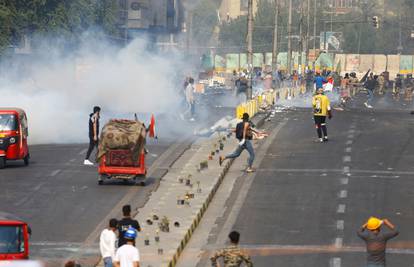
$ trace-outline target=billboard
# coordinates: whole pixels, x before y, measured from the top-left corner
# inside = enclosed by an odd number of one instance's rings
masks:
[[[320,35],[320,49],[322,50],[326,50],[332,52],[341,52],[342,50],[343,37],[343,33],[341,32],[326,32],[326,48],[325,45],[325,32],[321,32]]]

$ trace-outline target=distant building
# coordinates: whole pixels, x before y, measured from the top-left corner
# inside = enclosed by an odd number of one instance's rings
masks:
[[[336,13],[338,13],[338,14],[351,12],[353,9],[358,7],[359,5],[359,0],[326,0],[326,6],[329,7],[334,8]]]
[[[220,19],[223,22],[227,22],[231,20],[247,14],[248,10],[248,0],[222,0],[219,11]],[[257,8],[258,0],[253,0],[254,4],[254,12],[256,12]]]
[[[184,11],[180,0],[119,0],[119,22],[120,28],[124,29],[130,38],[134,37],[141,34],[146,33],[158,35],[168,34],[180,32],[184,17]]]

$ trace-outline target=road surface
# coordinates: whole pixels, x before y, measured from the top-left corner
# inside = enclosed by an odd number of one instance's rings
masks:
[[[412,229],[414,197],[414,118],[403,105],[382,107],[370,110],[361,107],[363,99],[359,99],[343,112],[336,111],[328,126],[330,141],[322,144],[317,142],[310,109],[299,109],[290,112],[277,114],[275,119],[267,124],[271,132],[275,134],[274,139],[269,142],[262,142],[257,150],[256,173],[252,175],[242,175],[236,170],[231,171],[226,179],[236,176],[236,182],[223,207],[225,211],[217,212],[218,218],[204,217],[204,221],[214,221],[214,224],[204,223],[204,229],[197,229],[196,239],[182,255],[192,258],[197,252],[197,245],[203,252],[197,266],[202,267],[209,266],[208,258],[214,250],[223,246],[229,231],[233,229],[242,232],[241,244],[253,258],[254,266],[279,266],[300,267],[307,266],[320,267],[324,266],[345,267],[365,266],[365,244],[356,236],[356,230],[372,215],[387,218],[397,225],[401,233],[389,243],[388,266],[411,266],[414,261],[414,233]],[[216,195],[219,199],[224,196]]]
[[[122,205],[131,204],[134,212],[139,207],[144,205],[150,192],[156,188],[157,182],[165,173],[172,164],[185,150],[194,139],[193,131],[209,127],[223,116],[233,114],[235,109],[228,107],[216,107],[210,96],[206,96],[197,108],[197,115],[195,123],[180,119],[177,112],[161,115],[157,119],[157,132],[160,138],[156,141],[148,141],[147,165],[150,171],[146,187],[132,186],[118,181],[108,182],[103,187],[97,184],[97,167],[84,166],[83,162],[88,144],[60,144],[34,145],[30,147],[31,159],[31,164],[27,167],[22,166],[22,162],[10,162],[8,167],[0,171],[0,183],[1,187],[0,202],[0,211],[14,214],[29,223],[32,229],[30,258],[42,260],[49,266],[60,266],[67,259],[80,259],[84,266],[91,266],[98,261],[99,255],[97,238],[101,230],[107,226],[107,220],[112,217],[120,218]],[[214,95],[213,98],[228,97],[223,95]]]

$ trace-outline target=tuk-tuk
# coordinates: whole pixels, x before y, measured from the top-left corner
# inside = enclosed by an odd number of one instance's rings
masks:
[[[0,170],[6,166],[6,161],[11,160],[23,160],[26,167],[29,163],[29,158],[30,158],[27,139],[28,139],[28,127],[27,118],[25,113],[22,109],[16,108],[0,108]]]
[[[9,260],[25,260],[29,258],[29,236],[31,232],[30,228],[27,223],[12,215],[7,213],[0,213],[0,261]]]

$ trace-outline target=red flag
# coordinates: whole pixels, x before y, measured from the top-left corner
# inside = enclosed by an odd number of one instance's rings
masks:
[[[155,118],[153,114],[152,113],[151,118],[149,129],[149,137],[153,138],[156,137],[155,130]]]

